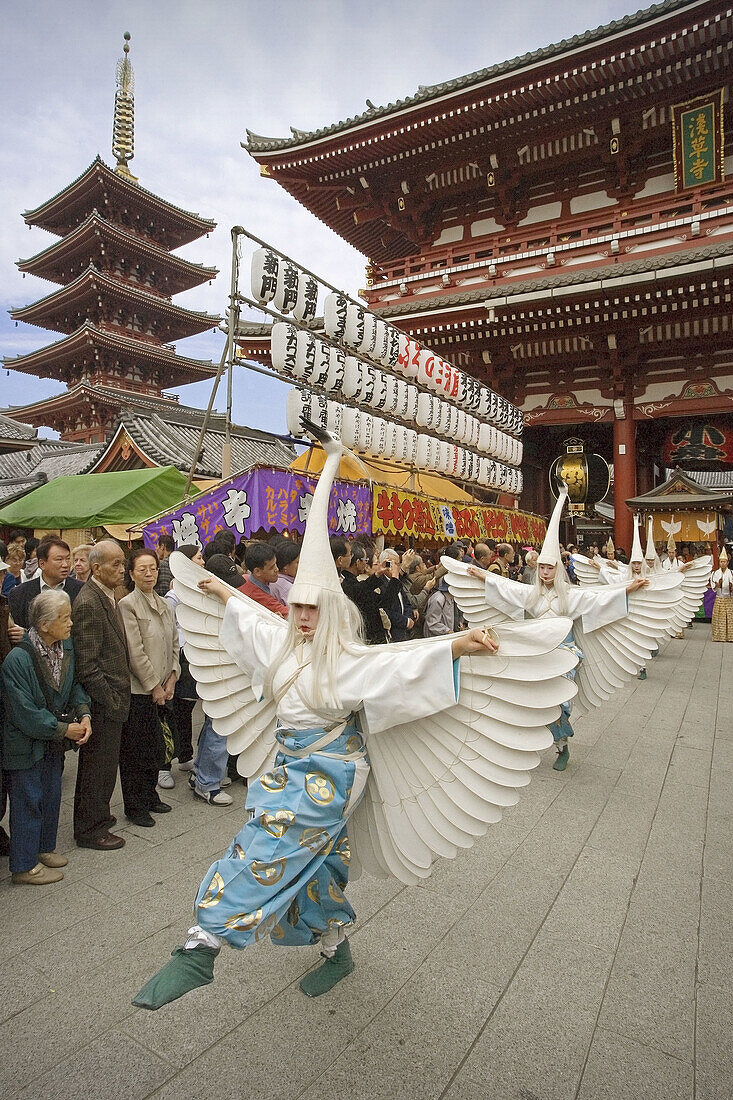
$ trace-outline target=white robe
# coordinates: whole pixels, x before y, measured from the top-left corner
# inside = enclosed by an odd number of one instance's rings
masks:
[[[671,561],[668,556],[661,561],[662,569],[666,572],[670,571],[675,572],[680,570],[682,563],[676,558]]]
[[[484,577],[487,605],[507,614],[512,620],[520,620],[526,617],[537,618],[558,617],[561,613],[558,607],[559,597],[554,587],[544,588],[542,604],[538,609],[534,609],[535,588],[488,574]],[[569,586],[567,593],[567,610],[562,612],[574,621],[580,619],[583,631],[588,633],[617,621],[626,616],[628,610],[625,586],[617,584],[596,591]]]
[[[457,663],[455,670],[451,650],[452,638],[437,639],[428,646],[356,646],[356,654],[343,653],[339,659],[336,692],[341,705],[338,709],[315,712],[306,702],[313,694],[312,667],[307,663],[310,642],[306,641],[287,657],[275,676],[274,689],[291,679],[300,662],[305,666],[296,683],[291,684],[279,704],[277,713],[280,724],[289,729],[299,730],[320,727],[325,722],[338,722],[361,709],[365,720],[363,733],[371,734],[425,717],[455,705],[458,696]],[[282,647],[284,634],[279,624],[268,622],[244,601],[231,599],[227,602],[219,638],[237,664],[252,675],[254,685],[262,685],[267,671]]]
[[[718,583],[722,583],[719,593],[722,596],[727,597],[733,595],[733,575],[730,568],[726,568],[725,575],[720,567],[712,573],[711,584],[714,589]]]

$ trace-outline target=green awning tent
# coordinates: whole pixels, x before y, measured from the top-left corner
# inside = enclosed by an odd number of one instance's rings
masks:
[[[58,477],[0,510],[0,524],[24,528],[55,529],[70,529],[112,525],[131,526],[171,508],[183,499],[187,477],[173,466],[117,472],[84,474]]]

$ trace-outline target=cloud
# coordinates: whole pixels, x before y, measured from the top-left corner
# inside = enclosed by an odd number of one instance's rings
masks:
[[[47,283],[19,275],[14,263],[46,248],[53,238],[41,230],[27,231],[20,213],[55,194],[85,170],[98,152],[109,164],[115,72],[124,30],[132,31],[131,56],[136,75],[136,155],[131,167],[143,186],[174,203],[217,220],[216,232],[181,249],[182,256],[220,268],[218,280],[176,298],[181,304],[220,315],[226,309],[231,255],[229,227],[240,223],[352,294],[363,284],[365,259],[270,181],[259,176],[258,166],[240,146],[247,127],[270,136],[288,136],[290,125],[313,130],[364,111],[367,96],[380,105],[415,93],[419,84],[433,84],[485,67],[622,16],[631,6],[627,0],[529,0],[510,6],[476,0],[375,0],[367,9],[339,0],[286,0],[266,6],[253,0],[107,0],[80,0],[60,6],[56,0],[34,0],[4,13],[3,67],[0,73],[0,163],[4,200],[0,213],[0,311],[35,300],[54,289]],[[252,426],[284,430],[284,385],[250,373],[235,383],[235,418]],[[19,329],[0,316],[0,354],[15,355],[59,338],[26,325]],[[3,378],[3,404],[42,398],[50,383],[17,375]],[[178,343],[182,355],[219,359],[222,337],[210,334]],[[204,405],[208,399],[207,383],[181,388],[181,400]]]

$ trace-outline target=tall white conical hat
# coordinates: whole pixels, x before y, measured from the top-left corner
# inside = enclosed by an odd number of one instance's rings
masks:
[[[668,536],[667,545],[667,550],[676,553],[676,543],[674,538],[674,534],[670,531]],[[672,516],[672,521],[674,518]]]
[[[633,541],[630,559],[629,562],[640,562],[644,561],[644,556],[642,550],[640,538],[640,531],[638,517],[634,516],[634,528]]]
[[[548,524],[546,536],[538,560],[538,564],[554,565],[561,566],[561,559],[559,537],[559,529],[561,514],[568,496],[568,486],[563,483],[561,491]]]
[[[606,553],[613,552],[615,553],[615,547],[611,536],[609,536],[605,548]]]
[[[344,594],[330,547],[328,527],[328,505],[332,486],[339,469],[343,448],[339,437],[308,421],[304,421],[303,425],[321,444],[327,457],[316,486],[306,524],[296,577],[288,593],[288,602],[319,606],[321,594],[326,591]]]
[[[657,554],[653,537],[653,516],[648,516],[647,543],[645,558],[648,561],[653,561],[657,558]]]

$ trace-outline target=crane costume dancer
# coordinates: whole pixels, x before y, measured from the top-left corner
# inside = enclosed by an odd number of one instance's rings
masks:
[[[678,638],[683,637],[683,631],[697,613],[707,588],[713,561],[711,555],[704,555],[684,564],[675,559],[671,570],[665,570],[657,555],[652,536],[652,516],[649,521],[646,555],[642,553],[638,523],[635,517],[634,538],[629,566],[612,573],[601,564],[599,575],[595,561],[578,554],[573,555],[575,571],[581,587],[595,586],[600,583],[615,584],[626,583],[635,576],[641,576],[649,580],[652,588],[657,588],[662,582],[658,579],[676,575],[681,577],[681,583],[677,591],[677,601],[672,615],[670,633]],[[640,672],[640,679],[646,679],[646,671],[643,666]],[[671,537],[673,549],[674,541]]]
[[[464,633],[372,648],[359,641],[356,607],[343,594],[328,543],[327,514],[329,495],[343,449],[338,438],[306,423],[328,454],[310,509],[287,623],[174,552],[170,559],[187,656],[206,712],[238,758],[238,770],[250,779],[247,802],[250,817],[224,855],[207,872],[196,898],[196,922],[184,943],[132,1003],[153,1010],[212,980],[214,961],[223,942],[240,949],[269,935],[276,945],[319,945],[325,962],[305,976],[300,987],[309,997],[323,994],[354,969],[346,933],[356,916],[344,893],[349,876],[364,870],[414,885],[427,876],[435,856],[453,857],[476,841],[513,804],[550,739],[545,725],[556,719],[569,690],[564,675],[576,665],[575,654],[559,648],[572,623],[562,618],[541,625],[509,624],[496,633],[476,628]]]
[[[570,617],[574,624],[562,644],[579,658],[579,664],[567,674],[574,681],[577,677],[578,700],[584,710],[599,705],[627,680],[637,675],[639,665],[649,658],[659,639],[668,632],[681,578],[670,575],[661,579],[653,591],[648,591],[649,582],[639,575],[624,584],[605,584],[583,589],[571,586],[561,561],[559,538],[560,517],[567,497],[567,487],[563,487],[549,523],[546,538],[539,556],[535,584],[529,586],[487,573],[478,568],[446,558],[441,559],[447,570],[449,586],[468,623],[498,628],[509,620],[533,619],[547,621],[563,615]],[[558,753],[553,768],[564,771],[569,759],[568,739],[575,733],[569,720],[572,696],[563,702],[560,719],[548,724]]]
[[[711,583],[716,593],[716,597],[713,607],[711,630],[712,642],[733,642],[733,574],[729,567],[729,558],[724,544],[719,557],[719,568],[712,574]]]

